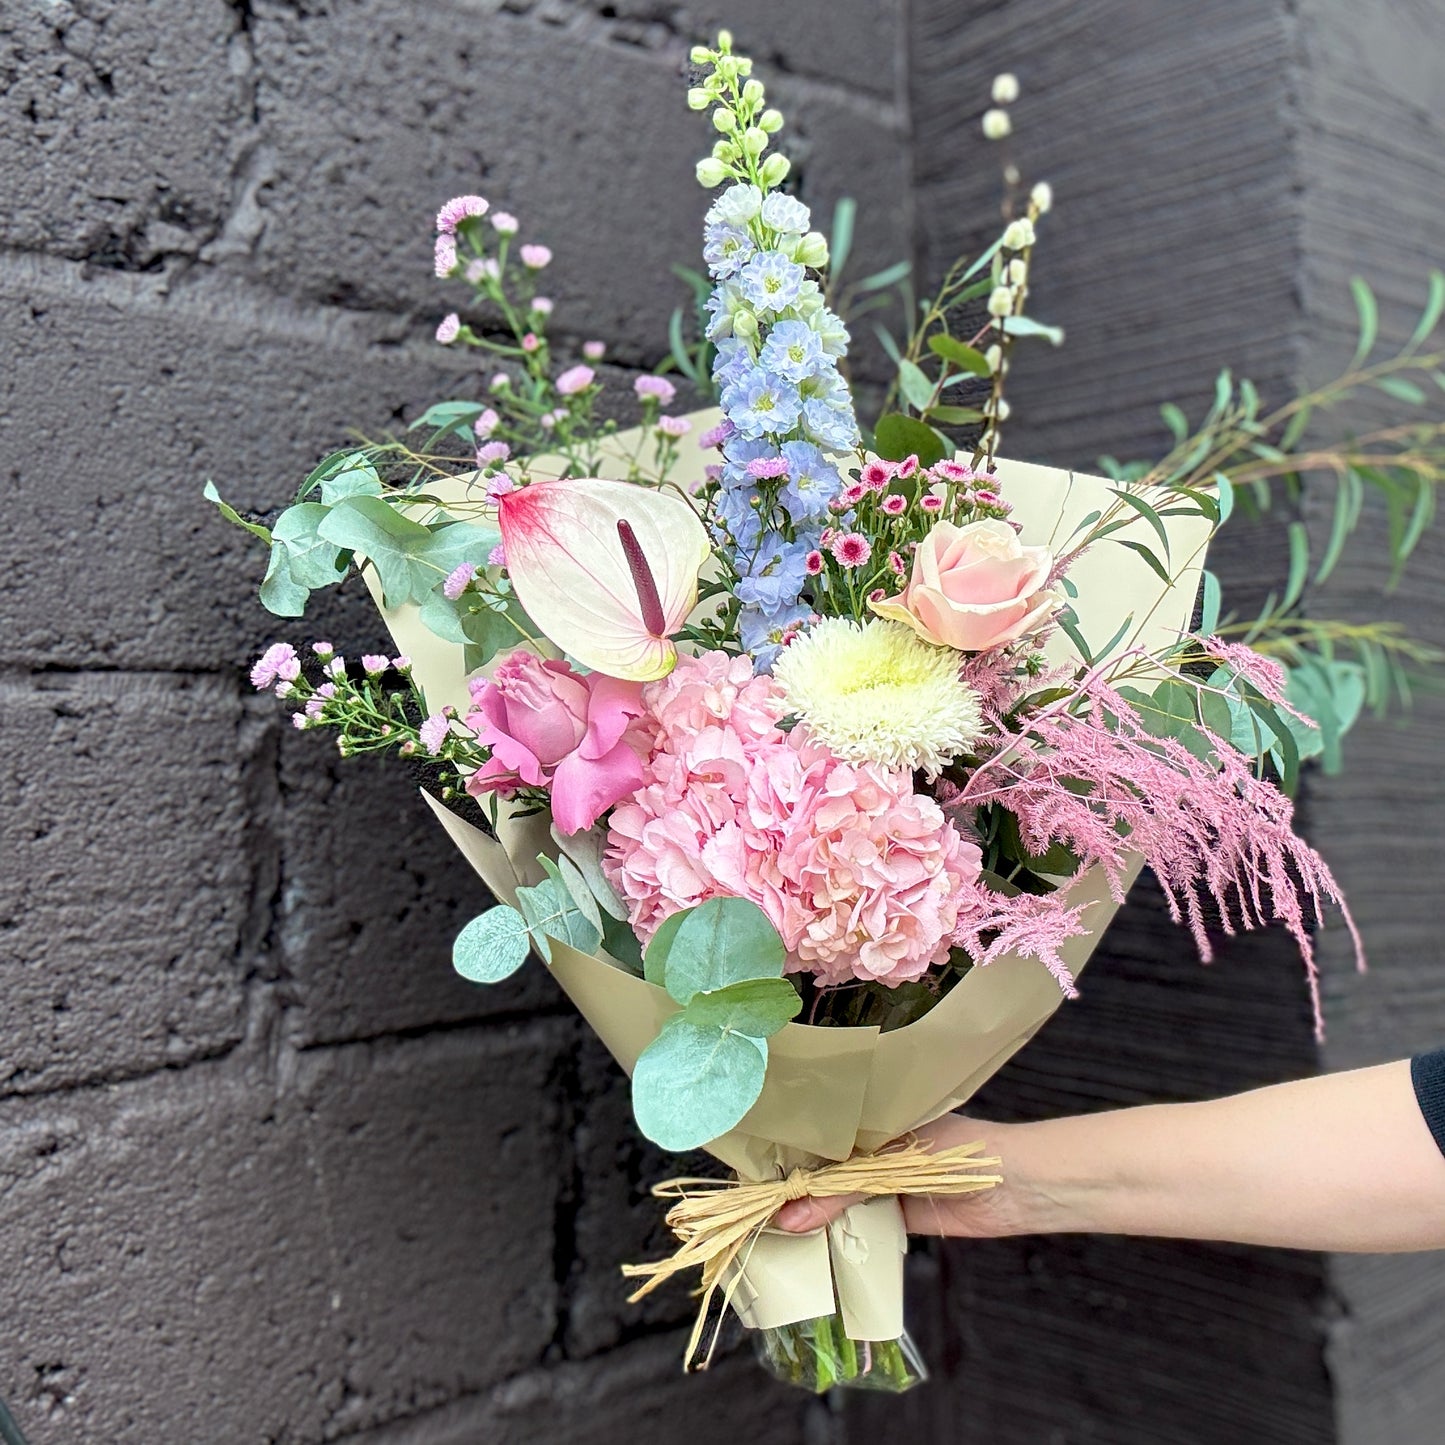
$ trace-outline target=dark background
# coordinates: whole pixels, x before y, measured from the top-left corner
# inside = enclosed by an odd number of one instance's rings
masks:
[[[246,686],[242,669],[275,625],[253,601],[259,557],[199,499],[207,475],[243,505],[274,507],[349,425],[378,430],[444,394],[474,394],[479,372],[429,339],[451,297],[430,278],[430,215],[449,194],[479,189],[554,249],[555,334],[609,339],[616,383],[656,362],[678,288],[667,265],[696,256],[703,199],[690,168],[709,131],[684,109],[679,64],[689,43],[728,22],[785,110],[802,192],[825,217],[844,192],[861,201],[859,268],[913,254],[926,278],[993,228],[998,159],[977,134],[993,72],[1019,73],[1018,158],[1057,190],[1036,265],[1036,313],[1068,328],[1068,345],[1021,355],[1008,452],[1064,465],[1160,450],[1159,400],[1197,405],[1227,363],[1276,396],[1339,367],[1352,347],[1349,274],[1369,277],[1391,334],[1406,334],[1445,220],[1445,4],[1400,0],[976,0],[616,0],[149,0],[0,0],[0,462],[6,472],[0,638],[0,1388],[35,1445],[71,1442],[543,1442],[988,1442],[992,1445],[1292,1445],[1436,1442],[1445,1408],[1440,1258],[1361,1259],[1080,1238],[918,1248],[913,1261],[912,1314],[938,1379],[902,1402],[822,1404],[772,1388],[744,1357],[690,1382],[677,1373],[684,1293],[630,1309],[616,1267],[662,1245],[645,1188],[669,1168],[630,1128],[625,1084],[537,966],[490,992],[453,979],[448,944],[480,902],[476,884],[394,765],[337,762]],[[1002,1118],[1188,1097],[1400,1055],[1445,1038],[1445,974],[1438,965],[1443,705],[1424,699],[1409,730],[1367,722],[1349,742],[1345,777],[1306,780],[1304,820],[1350,891],[1374,964],[1357,979],[1337,931],[1322,939],[1330,1042],[1315,1048],[1297,960],[1278,937],[1240,942],[1205,970],[1143,882],[1066,1010],[979,1101]],[[1431,536],[1387,610],[1444,643],[1445,542]],[[1284,573],[1277,533],[1230,529],[1215,563],[1243,606]],[[1377,614],[1380,551],[1365,545],[1311,608]],[[353,595],[301,631],[352,650],[381,640],[369,604]]]

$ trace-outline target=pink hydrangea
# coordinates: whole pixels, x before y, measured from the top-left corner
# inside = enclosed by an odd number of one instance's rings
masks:
[[[856,978],[897,984],[918,977],[948,956],[963,887],[980,873],[981,855],[948,821],[932,798],[914,792],[910,775],[876,765],[845,763],[796,729],[785,735],[776,725],[787,709],[777,685],[767,676],[754,677],[748,660],[710,653],[680,660],[671,676],[644,689],[644,706],[656,733],[642,786],[611,813],[607,870],[628,905],[631,926],[647,940],[666,916],[715,896],[741,896],[756,902],[780,931],[791,971],[807,971],[830,983]]]

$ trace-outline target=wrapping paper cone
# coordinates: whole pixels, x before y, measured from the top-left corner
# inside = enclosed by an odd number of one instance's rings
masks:
[[[1036,960],[1006,956],[966,974],[942,1001],[916,1022],[885,1034],[873,1027],[820,1027],[791,1023],[769,1040],[769,1063],[763,1093],[736,1127],[706,1148],[744,1179],[763,1180],[794,1168],[870,1151],[964,1104],[1052,1015],[1063,999],[1056,982]],[[738,1313],[752,1327],[773,1327],[841,1311],[849,1337],[860,1340],[895,1340],[903,1331],[902,1263],[906,1245],[901,1208],[886,1197],[851,1208],[826,1231],[800,1237],[766,1230],[750,1248],[732,1298]],[[1118,634],[1111,654],[1165,649],[1188,626],[1211,529],[1202,517],[1167,518],[1174,583],[1167,586],[1141,557],[1118,541],[1157,541],[1145,518],[1139,517],[1077,559],[1070,570],[1080,631],[1094,650]],[[638,1057],[678,1007],[664,990],[630,973],[604,954],[587,955],[554,939],[551,973],[624,1070],[630,1074]],[[1115,484],[1102,479],[1025,463],[998,461],[996,468],[1027,543],[1061,550],[1083,518],[1112,505]],[[513,904],[517,887],[541,881],[538,852],[555,853],[545,817],[503,820],[496,840],[428,797],[440,821],[495,898]],[[416,605],[381,609],[398,650],[412,657],[414,675],[433,711],[448,703],[465,710],[468,697],[462,647],[437,637],[422,625]],[[1090,869],[1066,885],[1071,901],[1084,903],[1088,934],[1069,940],[1062,953],[1075,976],[1081,972],[1118,908],[1100,869]],[[635,430],[612,438],[602,474],[621,475],[638,438]],[[443,507],[476,498],[475,484],[463,476],[432,487]],[[1079,659],[1067,637],[1058,631],[1047,646],[1051,662],[1076,665]],[[685,457],[675,476],[684,485],[702,481],[704,457]],[[560,459],[537,458],[529,465],[534,476],[560,475]],[[719,414],[711,410],[692,416],[698,431],[711,425]],[[1126,881],[1131,884],[1143,863],[1136,857]]]

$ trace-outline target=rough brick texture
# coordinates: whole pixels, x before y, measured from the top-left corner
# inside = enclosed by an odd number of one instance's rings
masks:
[[[5,869],[0,887],[0,1389],[36,1445],[544,1442],[853,1445],[866,1439],[1119,1445],[1434,1441],[1444,1393],[1437,1325],[1445,1278],[1421,1264],[1086,1240],[918,1248],[910,1266],[915,1325],[937,1378],[903,1402],[820,1403],[777,1389],[743,1355],[692,1381],[676,1371],[685,1291],[627,1307],[617,1265],[663,1246],[650,1184],[673,1165],[632,1129],[624,1080],[538,967],[489,992],[456,981],[447,946],[481,891],[394,766],[341,763],[245,688],[242,669],[260,641],[305,630],[354,651],[380,638],[360,592],[327,599],[303,630],[276,623],[253,601],[258,552],[197,498],[206,475],[243,505],[269,509],[349,426],[377,432],[442,395],[475,392],[478,370],[429,339],[451,297],[429,279],[429,214],[452,191],[482,189],[553,247],[557,335],[608,339],[620,380],[657,359],[705,201],[690,172],[707,131],[681,107],[687,44],[729,23],[786,109],[797,183],[823,217],[845,192],[861,201],[855,276],[913,252],[925,289],[953,254],[988,238],[999,157],[976,137],[991,74],[1019,73],[1017,160],[1057,188],[1038,269],[1037,313],[1068,328],[1068,345],[1021,354],[1010,452],[1072,464],[1159,448],[1158,400],[1197,405],[1226,363],[1275,392],[1348,352],[1347,274],[1370,273],[1395,335],[1427,261],[1444,102],[1431,61],[1445,35],[1427,3],[1227,0],[1205,7],[1043,0],[966,7],[940,0],[303,0],[60,0],[0,14],[0,443],[9,529],[0,581]],[[1330,1046],[1316,1050],[1296,961],[1276,937],[1242,940],[1203,971],[1146,880],[1086,976],[1086,991],[979,1101],[1002,1117],[1190,1097],[1403,1052],[1438,1038],[1445,1010],[1419,878],[1440,838],[1434,702],[1412,732],[1362,728],[1343,778],[1309,780],[1307,819],[1355,895],[1377,970],[1358,981],[1328,938]],[[1244,608],[1283,571],[1277,530],[1237,530],[1216,559]],[[1432,538],[1392,607],[1439,643],[1444,559]],[[1317,604],[1371,614],[1378,573],[1351,567]]]

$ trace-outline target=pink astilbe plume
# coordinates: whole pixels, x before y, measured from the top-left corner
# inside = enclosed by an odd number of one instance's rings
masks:
[[[1203,903],[1214,899],[1226,933],[1280,921],[1294,937],[1305,964],[1318,1031],[1323,1021],[1309,923],[1320,920],[1326,900],[1340,907],[1362,963],[1361,941],[1338,886],[1323,858],[1293,832],[1293,804],[1274,784],[1256,776],[1250,759],[1207,729],[1200,729],[1212,753],[1199,759],[1175,739],[1150,736],[1134,709],[1098,675],[1086,679],[1072,697],[1040,713],[943,800],[947,809],[968,811],[998,802],[1017,817],[1024,845],[1036,856],[1062,842],[1080,859],[1081,867],[1102,866],[1116,901],[1123,902],[1129,852],[1142,854],[1164,887],[1175,922],[1187,920],[1203,960],[1212,958]],[[982,922],[965,906],[955,940],[976,956],[981,932],[1013,927],[1009,947],[1039,956],[1057,973],[1057,942],[1070,935],[1063,893],[1050,909],[1045,902],[1013,903],[1013,922]],[[1002,951],[995,939],[985,950],[991,956]]]

